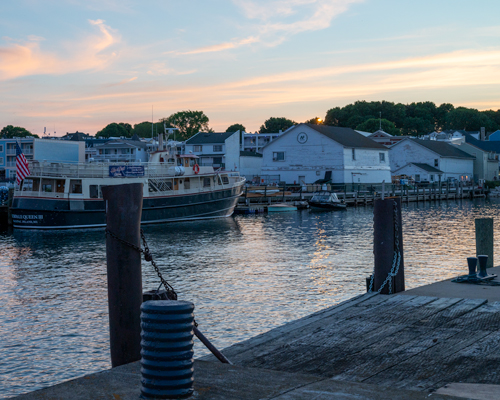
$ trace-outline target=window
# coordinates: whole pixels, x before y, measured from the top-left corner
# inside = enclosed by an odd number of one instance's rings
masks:
[[[54,181],[49,179],[42,179],[42,192],[53,192]]]
[[[216,152],[222,152],[222,145],[214,145],[213,147],[213,151]]]
[[[203,187],[209,187],[211,186],[211,182],[209,177],[204,177],[203,180]]]
[[[185,178],[184,183],[184,189],[190,189],[190,180],[189,178]]]
[[[0,152],[3,152],[3,144],[0,144]]]
[[[222,176],[222,183],[225,184],[229,184],[229,180],[227,176]]]
[[[215,165],[222,164],[222,157],[214,157],[213,160],[213,164]]]
[[[379,159],[380,163],[385,163],[385,153],[379,153]]]
[[[353,147],[352,152],[352,160],[356,160],[356,157],[355,150]]]
[[[415,180],[416,182],[420,182],[420,175],[418,174],[415,175]]]
[[[284,161],[285,159],[285,152],[273,152],[273,161]]]
[[[196,145],[194,146],[193,147],[193,151],[196,152],[201,152],[202,150],[202,145]]]
[[[82,194],[82,181],[80,180],[72,180],[74,179],[70,180],[70,193],[75,194]]]
[[[434,167],[438,167],[439,165],[439,161],[440,160],[436,159],[434,161]]]
[[[4,158],[2,157],[0,157],[0,165],[3,165],[4,163]]]
[[[430,177],[430,181],[433,182],[434,182],[434,175],[433,174],[429,175]]]

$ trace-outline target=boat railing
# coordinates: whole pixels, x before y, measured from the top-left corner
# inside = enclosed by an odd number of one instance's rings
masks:
[[[111,163],[102,163],[98,162],[92,163],[77,163],[73,164],[53,162],[40,162],[32,159],[29,164],[31,176],[54,177],[85,178],[105,178],[110,176],[110,172],[109,167],[119,165],[119,166],[144,167],[144,177],[162,177],[174,175],[172,169],[176,165],[173,163]]]

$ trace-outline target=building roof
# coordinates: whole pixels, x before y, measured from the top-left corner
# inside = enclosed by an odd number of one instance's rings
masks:
[[[428,172],[435,173],[442,173],[444,172],[428,164],[422,163],[409,163],[412,164],[419,168]]]
[[[442,157],[459,158],[474,159],[475,157],[461,150],[457,146],[441,141],[428,140],[416,139],[406,139],[408,140],[412,140],[417,143],[438,154]],[[403,143],[404,141],[398,142]]]
[[[500,141],[482,141],[475,138],[469,134],[467,134],[466,136],[465,134],[465,139],[466,143],[474,146],[484,151],[488,152],[492,152],[499,153],[500,155]]]
[[[121,139],[119,140],[112,140],[105,143],[101,145],[95,145],[94,147],[102,149],[105,148],[146,148],[147,144],[141,141],[132,140],[126,139]]]
[[[387,147],[368,138],[350,128],[338,127],[323,125],[307,124],[303,124],[326,136],[345,147],[354,148],[367,148],[387,150]],[[300,127],[301,124],[296,127]]]
[[[260,153],[249,151],[240,151],[240,158],[241,156],[252,157],[258,157],[262,158],[264,156]]]
[[[200,132],[188,139],[185,143],[189,145],[200,144],[222,144],[226,142],[224,141],[236,132]]]

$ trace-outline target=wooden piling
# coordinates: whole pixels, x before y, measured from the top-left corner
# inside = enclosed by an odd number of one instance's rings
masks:
[[[106,248],[109,315],[110,345],[112,368],[135,361],[140,360],[141,343],[141,330],[140,309],[142,302],[142,288],[141,253],[136,249],[141,247],[140,236],[140,225],[142,209],[143,183],[139,183],[109,186],[101,188],[106,206],[106,221],[107,227]],[[116,236],[131,245],[126,244],[113,236]]]
[[[475,221],[476,247],[476,255],[487,255],[488,257],[487,268],[490,268],[494,266],[494,259],[493,261],[494,253],[494,239],[493,218],[476,218]]]
[[[399,267],[397,275],[392,278],[392,293],[396,293],[405,290],[404,272],[403,242],[401,208],[401,197],[395,197],[382,200],[378,198],[374,203],[374,274],[373,291],[378,291],[386,280],[394,264],[394,254],[397,249],[395,232],[397,235],[400,256]],[[387,283],[380,292],[384,294],[389,294],[389,286]]]

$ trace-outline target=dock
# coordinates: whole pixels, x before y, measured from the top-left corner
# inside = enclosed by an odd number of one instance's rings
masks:
[[[309,200],[315,192],[323,189],[337,193],[337,197],[349,206],[364,206],[371,205],[376,199],[380,199],[383,192],[385,197],[394,196],[402,197],[402,203],[419,202],[426,202],[463,199],[484,198],[489,194],[488,190],[482,187],[474,186],[459,186],[441,185],[411,186],[413,187],[392,184],[378,185],[346,185],[329,184],[325,185],[309,185],[255,186],[247,186],[238,203],[236,213],[255,213],[250,210],[258,209],[275,202],[286,202],[295,203]]]
[[[459,399],[500,399],[500,286],[487,286],[454,283],[447,280],[393,295],[366,293],[222,350],[235,365],[220,364],[212,355],[195,361],[195,399],[392,399]],[[15,398],[21,400],[62,399],[137,399],[140,392],[140,364],[137,362],[77,379]],[[500,276],[500,266],[488,270]]]

